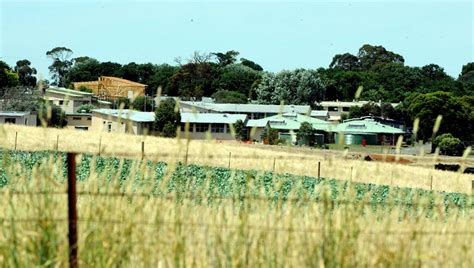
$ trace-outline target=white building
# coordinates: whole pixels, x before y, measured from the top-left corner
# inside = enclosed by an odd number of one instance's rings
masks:
[[[0,111],[0,124],[14,124],[19,125],[36,126],[37,124],[37,115],[29,112],[6,111],[5,111]]]

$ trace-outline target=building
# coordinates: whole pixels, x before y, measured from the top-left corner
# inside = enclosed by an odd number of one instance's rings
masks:
[[[114,99],[120,97],[130,98],[131,99],[138,96],[145,96],[145,91],[146,85],[121,78],[105,76],[100,76],[97,81],[75,82],[73,84],[74,89],[78,90],[82,87],[86,88],[91,89],[93,94],[97,96],[100,99]]]
[[[326,143],[331,141],[332,137],[330,134],[336,126],[330,122],[297,113],[284,113],[260,119],[256,119],[248,120],[246,125],[249,129],[249,133],[253,134],[251,138],[258,141],[262,141],[262,135],[267,128],[270,128],[278,130],[280,138],[285,139],[292,143],[296,143],[296,136],[302,123],[305,122],[309,122],[323,140],[318,143]]]
[[[18,125],[35,126],[37,125],[37,115],[33,113],[28,112],[6,111],[0,111],[0,124],[14,124]]]
[[[112,103],[108,101],[100,100],[91,93],[74,90],[61,87],[50,87],[45,89],[43,94],[43,98],[48,101],[58,106],[67,114],[73,114],[79,112],[78,109],[81,105],[91,104],[97,108],[111,108]]]
[[[310,114],[311,117],[325,121],[328,121],[330,118],[329,112],[326,110],[312,110]]]
[[[368,145],[388,144],[395,145],[398,138],[398,136],[402,135],[406,132],[404,130],[387,125],[381,123],[371,119],[367,119],[363,120],[351,120],[337,125],[334,131],[335,132],[335,142],[342,144],[363,144],[364,142]]]
[[[100,109],[92,110],[91,126],[89,130],[94,131],[107,132],[126,133],[138,135],[143,135],[149,133],[152,129],[153,123],[155,119],[155,114],[152,112],[143,112],[131,110]]]
[[[348,114],[351,107],[356,106],[360,107],[364,105],[365,104],[369,103],[369,101],[357,101],[347,102],[339,101],[335,100],[337,101],[323,101],[317,104],[324,108],[322,109],[329,112],[329,116],[330,116],[329,120],[332,121],[340,121],[341,119],[341,115],[344,114]],[[392,107],[396,107],[400,103],[391,103]],[[380,100],[379,102],[374,102],[375,104],[380,105],[382,104]]]
[[[78,91],[70,89],[58,87],[50,87],[45,90],[44,95],[44,99],[49,101],[58,106],[67,114],[72,114],[77,112],[77,108],[83,105],[88,104],[92,104],[92,93]]]
[[[188,101],[180,101],[180,108],[182,112],[212,113],[242,114],[246,114],[248,119],[259,119],[283,113],[287,113],[310,114],[311,110],[310,105],[274,105],[252,104],[239,104],[219,103],[215,103],[211,101],[202,101],[198,102]]]
[[[70,129],[86,131],[91,127],[92,123],[92,114],[90,113],[74,113],[72,114],[66,114],[67,120],[67,124],[64,128]]]
[[[372,120],[378,122],[382,124],[387,125],[404,130],[405,130],[405,126],[404,122],[387,118],[385,118],[378,116],[363,116],[363,117],[344,120],[344,122],[348,122],[362,120]]]
[[[235,138],[231,132],[230,125],[236,123],[239,119],[245,124],[247,121],[247,115],[243,114],[234,114],[212,113],[199,113],[181,112],[181,137],[186,137],[186,133],[189,134],[189,138],[194,139],[204,139],[208,138],[210,132],[210,134],[213,139],[222,140],[234,140]],[[189,124],[189,129],[187,133],[186,132],[186,124]]]

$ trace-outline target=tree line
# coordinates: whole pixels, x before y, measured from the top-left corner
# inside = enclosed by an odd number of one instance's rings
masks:
[[[73,82],[97,80],[98,76],[113,76],[127,79],[148,85],[145,93],[149,96],[154,96],[160,86],[162,95],[177,96],[186,100],[199,100],[203,97],[213,97],[217,102],[279,104],[310,105],[317,110],[317,103],[326,100],[352,101],[356,98],[373,102],[361,108],[352,108],[349,117],[356,117],[366,115],[377,115],[404,121],[409,127],[415,118],[420,118],[419,139],[429,139],[432,127],[438,115],[443,115],[443,122],[439,133],[450,133],[464,140],[474,140],[474,96],[474,62],[465,64],[457,78],[451,77],[439,65],[431,64],[420,67],[406,66],[404,57],[381,46],[365,44],[359,49],[357,54],[344,53],[335,55],[327,68],[285,70],[275,73],[266,71],[256,62],[239,56],[240,52],[232,50],[225,52],[204,53],[196,52],[186,59],[176,58],[174,64],[134,63],[122,64],[108,61],[102,62],[87,56],[75,57],[71,49],[64,47],[56,47],[45,53],[53,61],[49,67],[53,85],[71,87]],[[35,76],[37,72],[26,59],[17,62],[12,68],[0,60],[0,97],[5,94],[6,88],[34,88],[38,82]],[[135,107],[153,106],[152,102],[145,97]],[[395,109],[389,103],[400,103]],[[356,96],[357,89],[362,89],[361,93]],[[380,106],[374,103],[380,101],[384,104]]]

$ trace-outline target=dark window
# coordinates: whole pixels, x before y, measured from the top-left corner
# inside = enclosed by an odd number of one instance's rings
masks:
[[[90,121],[91,119],[91,117],[89,117],[86,119]]]
[[[82,118],[80,117],[73,117],[73,120],[82,120]]]
[[[224,124],[211,124],[211,132],[216,133],[224,133]]]
[[[62,101],[61,99],[59,102],[59,105],[63,105],[64,103],[63,99]]]
[[[209,124],[208,124],[199,123],[195,124],[196,130],[194,131],[199,132],[207,132],[209,129]]]
[[[16,118],[5,118],[5,123],[17,124],[16,123]]]
[[[328,107],[328,110],[331,111],[338,111],[338,107]]]
[[[341,109],[345,112],[349,112],[350,107],[344,107]]]

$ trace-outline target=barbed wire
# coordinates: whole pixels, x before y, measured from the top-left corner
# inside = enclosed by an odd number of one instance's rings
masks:
[[[160,199],[172,201],[177,201],[182,199],[200,201],[224,200],[236,202],[245,200],[258,201],[262,201],[276,203],[280,202],[285,203],[314,203],[332,206],[344,205],[361,206],[361,205],[375,207],[377,206],[402,207],[443,208],[462,207],[462,204],[457,204],[452,201],[441,203],[435,203],[428,201],[424,202],[396,201],[387,201],[383,200],[377,201],[367,201],[365,198],[361,200],[344,200],[332,199],[322,196],[313,196],[291,197],[279,195],[275,196],[262,196],[243,194],[245,195],[217,195],[183,194],[169,194],[165,195],[153,193],[148,193],[138,192],[134,193],[120,192],[103,192],[79,191],[75,193],[79,196],[94,196],[118,198],[119,197],[136,198],[140,197],[145,198]],[[67,191],[8,191],[2,190],[0,194],[7,195],[67,195]],[[467,201],[466,200],[466,208],[468,209],[474,206]],[[326,192],[319,192],[323,195]]]
[[[182,228],[203,229],[243,229],[259,231],[278,232],[303,233],[326,233],[341,232],[338,230],[329,230],[310,228],[306,229],[299,227],[300,228],[284,227],[274,227],[262,225],[244,224],[220,224],[204,222],[167,221],[156,221],[152,222],[148,221],[131,221],[111,220],[87,218],[83,218],[79,217],[76,221],[84,223],[106,224],[117,225],[138,225],[159,228],[166,226],[170,228],[178,225]],[[416,229],[414,230],[374,230],[357,232],[358,235],[363,235],[367,236],[374,235],[412,236],[419,235],[474,235],[474,231],[444,231],[422,230]],[[0,223],[27,223],[50,222],[63,223],[68,222],[68,218],[22,218],[18,219],[6,218],[0,218]]]

